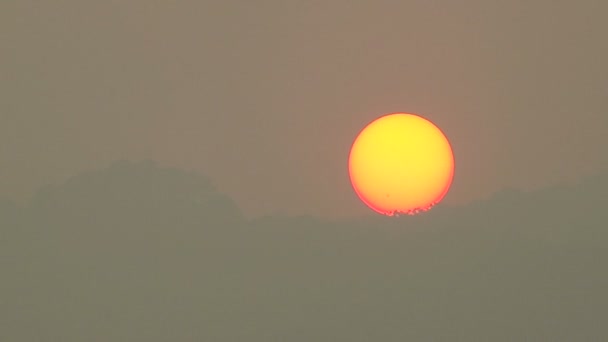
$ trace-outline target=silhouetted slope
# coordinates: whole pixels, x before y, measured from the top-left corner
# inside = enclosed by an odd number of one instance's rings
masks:
[[[18,219],[19,211],[15,204],[9,201],[3,200],[0,199],[0,227],[4,229],[0,229],[0,237],[8,237],[9,235],[14,233],[13,230],[16,226]],[[5,240],[0,238],[0,242],[6,242]]]
[[[608,215],[603,201],[608,193],[608,173],[576,183],[528,193],[509,191],[459,209],[441,206],[419,216],[392,218],[373,216],[366,220],[331,222],[311,217],[268,217],[245,222],[232,202],[215,191],[204,178],[150,164],[121,162],[109,168],[75,177],[66,184],[46,189],[35,198],[11,228],[3,225],[1,246],[10,246],[11,258],[4,259],[0,321],[0,340],[13,341],[59,340],[64,341],[432,341],[602,341],[608,334],[604,321],[608,314],[607,231]],[[18,212],[15,207],[3,206],[2,212]]]
[[[168,223],[192,223],[213,224],[217,219],[219,223],[228,222],[232,223],[242,219],[239,211],[230,199],[218,193],[210,183],[199,175],[158,167],[152,162],[132,163],[124,161],[113,164],[107,169],[88,173],[72,178],[64,185],[57,187],[48,187],[39,192],[30,205],[30,209],[36,217],[44,216],[45,220],[74,220],[84,223],[120,224],[130,219],[142,224],[157,224],[159,220]]]

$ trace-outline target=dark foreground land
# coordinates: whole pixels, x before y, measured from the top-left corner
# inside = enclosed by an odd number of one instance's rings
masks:
[[[62,185],[43,189],[25,206],[19,207],[7,202],[0,203],[0,341],[295,341],[600,341],[608,339],[608,247],[608,173],[576,183],[529,193],[507,191],[461,208],[437,207],[427,213],[412,217],[365,219],[339,222],[305,217],[269,217],[246,221],[231,200],[218,193],[203,177],[144,163],[121,163],[76,177]]]

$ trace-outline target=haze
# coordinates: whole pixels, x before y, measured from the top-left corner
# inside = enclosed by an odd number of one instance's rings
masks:
[[[151,162],[135,163],[125,161],[71,178],[67,183],[42,189],[26,208],[0,203],[2,281],[0,285],[0,339],[4,341],[318,341],[602,341],[608,334],[605,322],[608,307],[606,263],[608,214],[603,200],[608,192],[608,173],[586,179],[571,186],[558,186],[535,192],[503,191],[490,200],[453,208],[439,206],[420,216],[395,218],[374,217],[335,221],[307,216],[270,216],[248,221],[229,198],[219,193],[203,176],[160,167]]]
[[[237,1],[3,1],[0,9],[0,341],[332,341],[604,341],[608,335],[607,255],[608,137],[608,45],[606,41],[608,4],[604,1]],[[376,117],[392,111],[423,114],[443,130],[452,143],[457,164],[453,185],[444,201],[426,214],[388,219],[374,214],[357,198],[348,180],[347,153],[358,131]]]
[[[445,202],[458,205],[483,198],[505,188],[532,189],[575,180],[607,167],[608,93],[608,45],[605,41],[607,4],[603,1],[458,1],[258,1],[254,2],[188,1],[173,2],[121,1],[86,2],[70,0],[39,2],[8,0],[0,4],[1,73],[0,194],[19,201],[29,198],[40,185],[60,182],[82,171],[104,167],[119,159],[148,160],[205,174],[250,217],[277,213],[348,217],[368,212],[352,195],[345,167],[349,148],[358,131],[376,117],[389,112],[415,112],[426,116],[444,130],[454,145],[457,162],[457,179]]]

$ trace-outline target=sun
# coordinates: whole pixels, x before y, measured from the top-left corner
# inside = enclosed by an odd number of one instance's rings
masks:
[[[454,157],[450,143],[441,130],[430,121],[415,114],[397,113],[382,116],[369,124],[359,133],[350,150],[348,165],[350,178],[353,188],[361,200],[372,209],[381,214],[392,216],[398,214],[413,214],[428,210],[443,199],[450,187],[454,176]]]

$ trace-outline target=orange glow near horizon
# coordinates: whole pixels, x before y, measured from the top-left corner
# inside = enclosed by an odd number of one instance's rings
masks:
[[[352,146],[349,157],[349,174],[354,190],[363,202],[378,213],[390,216],[397,214],[413,214],[427,210],[441,201],[448,191],[454,175],[454,157],[449,141],[440,129],[428,120],[413,114],[397,113],[383,116],[370,123],[359,133]]]

